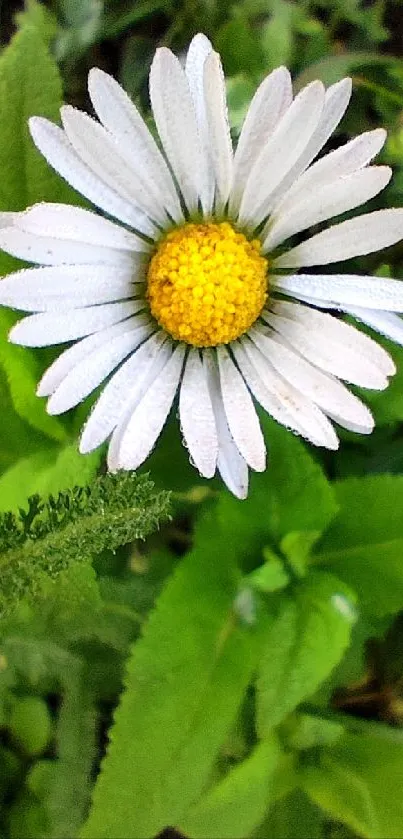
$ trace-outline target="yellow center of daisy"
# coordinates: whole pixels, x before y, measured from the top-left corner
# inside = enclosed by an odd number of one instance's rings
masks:
[[[176,339],[200,347],[214,346],[234,340],[244,333],[254,322],[262,311],[267,295],[267,261],[260,253],[260,240],[248,240],[244,234],[237,232],[228,222],[218,223],[189,223],[168,233],[160,243],[150,262],[147,280],[147,294],[152,314],[163,328]]]

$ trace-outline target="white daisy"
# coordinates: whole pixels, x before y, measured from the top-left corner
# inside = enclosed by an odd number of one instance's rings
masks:
[[[157,50],[150,73],[151,106],[162,149],[156,143],[132,102],[113,79],[96,68],[89,75],[89,92],[99,122],[70,106],[61,109],[62,129],[37,116],[29,122],[33,139],[49,163],[77,190],[119,224],[87,210],[56,204],[38,204],[22,213],[10,214],[8,226],[0,230],[0,246],[11,254],[42,266],[17,272],[1,281],[0,303],[33,313],[18,323],[9,335],[12,342],[33,347],[76,341],[48,368],[38,387],[39,396],[49,396],[48,412],[56,415],[75,406],[108,378],[83,430],[79,449],[86,454],[109,438],[109,469],[136,469],[150,454],[179,391],[179,415],[184,442],[199,473],[210,478],[218,470],[230,490],[243,499],[247,494],[248,468],[263,471],[267,452],[252,398],[278,421],[316,445],[336,449],[339,441],[331,421],[359,433],[370,433],[374,424],[370,411],[339,380],[367,388],[384,389],[396,368],[388,354],[368,336],[320,309],[339,309],[403,345],[403,282],[363,276],[297,273],[301,269],[336,262],[391,246],[403,236],[403,209],[376,211],[336,224],[287,249],[286,240],[306,229],[352,209],[374,197],[390,181],[389,167],[368,165],[386,140],[382,128],[365,133],[312,163],[345,113],[352,86],[348,78],[325,90],[320,81],[311,83],[293,98],[290,74],[281,66],[261,83],[252,101],[234,154],[232,147],[220,58],[203,35],[197,35],[190,44],[185,69],[167,48]]]

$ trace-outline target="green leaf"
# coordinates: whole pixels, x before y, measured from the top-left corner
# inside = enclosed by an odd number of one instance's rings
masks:
[[[15,36],[0,57],[0,167],[2,174],[0,186],[0,210],[21,210],[38,200],[61,200],[72,193],[60,177],[56,175],[35,147],[28,130],[28,117],[37,114],[58,122],[60,107],[62,103],[62,86],[57,67],[37,29],[30,25],[25,25]]]
[[[315,532],[315,538],[325,529],[337,511],[332,489],[320,467],[313,459],[301,441],[286,429],[266,417],[262,417],[262,424],[266,432],[269,460],[267,469],[264,473],[252,475],[249,497],[241,504],[228,493],[221,493],[218,505],[218,516],[222,525],[226,548],[233,550],[236,555],[259,553],[270,540],[277,545],[284,536],[292,532]]]
[[[12,401],[17,414],[36,430],[59,442],[65,441],[67,437],[65,429],[58,418],[46,414],[45,402],[36,396],[37,383],[40,378],[40,366],[34,353],[22,347],[9,343],[8,336],[10,329],[16,321],[14,313],[1,308],[0,313],[0,364],[6,376]]]
[[[58,201],[71,196],[71,190],[53,171],[36,149],[28,131],[28,118],[35,113],[57,121],[62,99],[61,82],[57,68],[47,49],[40,33],[34,26],[24,25],[1,55],[0,64],[0,210],[21,210],[37,201],[45,200]],[[3,309],[0,314],[0,363],[6,374],[14,407],[18,414],[37,430],[58,441],[67,439],[61,421],[46,414],[44,402],[36,397],[35,392],[40,373],[40,368],[36,357],[30,351],[8,343],[7,337],[10,327],[15,323],[15,315]],[[6,255],[0,255],[0,272],[5,273],[15,267],[15,261]]]
[[[403,476],[376,475],[363,478],[353,478],[336,482],[334,487],[341,511],[318,545],[315,560],[318,564],[324,565],[359,593],[360,603],[371,615],[380,616],[399,611],[403,606],[403,522],[402,518],[403,500]]]
[[[93,809],[82,833],[83,837],[138,837],[153,836],[168,826],[180,824],[192,804],[196,802],[209,779],[217,754],[233,723],[254,670],[267,629],[268,620],[261,614],[253,627],[241,622],[234,613],[234,603],[238,589],[239,573],[230,551],[223,554],[220,540],[211,537],[218,532],[214,511],[210,511],[198,526],[204,533],[196,541],[194,549],[185,557],[168,583],[145,629],[143,637],[134,647],[128,665],[126,689],[110,732],[111,744],[95,790]],[[204,547],[210,533],[208,551]]]
[[[50,44],[57,31],[57,21],[54,13],[43,4],[34,0],[25,0],[25,7],[23,12],[16,13],[16,23],[20,29],[28,25],[34,27],[42,37],[46,44]]]
[[[17,510],[21,507],[27,507],[27,498],[37,493],[43,496],[51,494],[56,495],[61,491],[73,486],[84,486],[95,476],[100,460],[100,452],[95,452],[87,457],[79,454],[76,442],[62,449],[51,447],[39,451],[34,454],[20,460],[0,477],[0,511]]]
[[[168,493],[153,494],[153,484],[145,476],[139,477],[129,472],[121,472],[114,475],[108,474],[96,479],[87,487],[76,487],[55,497],[50,496],[46,503],[41,503],[38,495],[30,498],[28,511],[20,510],[19,518],[10,513],[0,513],[0,571],[2,582],[0,597],[0,615],[8,614],[22,597],[35,597],[42,592],[44,575],[55,577],[74,563],[87,563],[96,555],[107,548],[113,550],[138,538],[143,538],[158,527],[160,520],[167,517],[168,503]]]
[[[270,805],[273,788],[273,774],[277,765],[279,752],[276,740],[272,737],[257,745],[249,757],[230,771],[224,779],[209,791],[191,811],[180,824],[180,832],[197,839],[203,839],[208,836],[212,839],[245,839],[259,823]]]
[[[323,808],[337,819],[342,820],[360,835],[374,839],[383,839],[387,836],[391,839],[400,839],[403,834],[403,801],[401,793],[403,772],[403,740],[399,731],[389,728],[387,737],[356,734],[346,732],[341,740],[331,749],[324,751],[318,767],[307,769],[302,776],[304,787],[307,791]]]
[[[392,65],[397,61],[393,57],[368,51],[360,51],[352,52],[344,52],[338,55],[332,55],[322,59],[312,64],[296,77],[295,88],[298,91],[312,81],[319,79],[327,86],[332,84],[338,81],[345,76],[350,74],[356,69],[364,67],[389,64]]]
[[[399,421],[403,421],[403,348],[375,333],[367,330],[370,335],[388,351],[394,360],[396,365],[396,374],[391,378],[389,386],[385,392],[366,391],[365,396],[365,400],[373,411],[377,425],[384,426]]]
[[[301,775],[302,786],[305,791],[318,806],[336,820],[344,822],[360,835],[371,837],[378,835],[375,810],[366,784],[361,778],[346,765],[341,766],[338,762],[325,754],[318,767],[308,767],[304,769]]]
[[[7,384],[6,378],[0,367],[0,402],[1,406],[0,419],[0,474],[20,459],[22,454],[29,455],[39,448],[43,448],[47,441],[46,437],[36,432],[16,414],[13,408]]]
[[[276,802],[269,812],[265,820],[253,834],[253,839],[308,839],[323,839],[324,818],[319,808],[317,808],[303,792],[297,789],[289,795]]]
[[[295,598],[285,594],[280,596],[278,613],[268,633],[258,673],[257,718],[258,730],[261,737],[278,723],[304,699],[312,694],[329,675],[341,658],[349,642],[351,629],[355,618],[351,593],[338,579],[320,572],[313,574],[295,587]]]
[[[269,22],[262,27],[261,44],[265,54],[267,72],[283,64],[289,66],[294,45],[293,43],[294,39],[293,26],[296,14],[298,10],[295,4],[281,0],[275,0]]]

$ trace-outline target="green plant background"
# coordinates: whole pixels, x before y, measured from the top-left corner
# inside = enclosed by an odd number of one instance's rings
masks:
[[[269,453],[268,472],[253,476],[248,501],[238,502],[217,481],[203,482],[189,465],[173,414],[160,442],[140,475],[105,476],[104,452],[81,458],[77,452],[77,434],[92,400],[62,418],[49,417],[35,393],[36,381],[56,352],[22,349],[7,343],[7,332],[17,317],[9,310],[0,310],[0,836],[15,839],[105,839],[184,836],[211,839],[347,839],[355,836],[402,839],[403,827],[403,349],[389,347],[399,370],[387,392],[362,394],[375,413],[378,426],[370,438],[343,432],[338,453],[312,449],[262,415]],[[114,74],[148,116],[147,73],[155,47],[164,43],[180,53],[198,30],[205,31],[221,54],[227,76],[232,130],[236,137],[253,89],[269,70],[283,63],[292,68],[296,89],[316,77],[329,84],[348,74],[353,78],[353,100],[332,145],[383,124],[389,135],[380,160],[394,167],[393,183],[370,208],[403,205],[403,8],[400,0],[131,0],[55,0],[44,5],[28,0],[26,5],[3,3],[0,34],[0,210],[18,210],[39,200],[84,203],[43,161],[28,137],[27,118],[36,113],[56,120],[63,100],[89,110],[85,75],[94,64]],[[403,244],[353,262],[353,271],[403,278]],[[18,262],[0,253],[0,275],[14,269]]]

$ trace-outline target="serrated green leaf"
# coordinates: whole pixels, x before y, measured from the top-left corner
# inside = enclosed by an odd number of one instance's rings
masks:
[[[330,575],[319,572],[312,574],[295,588],[295,597],[284,593],[279,598],[279,607],[277,616],[268,632],[258,673],[257,694],[257,723],[260,736],[264,736],[273,726],[277,724],[304,699],[312,694],[327,677],[340,660],[349,642],[351,630],[355,617],[351,594],[344,584]]]
[[[34,454],[20,460],[0,477],[0,511],[17,510],[21,507],[27,507],[27,497],[38,493],[43,496],[51,494],[56,495],[61,491],[73,486],[85,486],[95,475],[99,464],[100,456],[99,452],[92,453],[89,457],[80,455],[77,449],[77,444],[73,443],[62,449],[51,447],[39,451]]]
[[[270,804],[273,791],[273,776],[279,756],[279,748],[273,736],[256,746],[250,756],[230,771],[224,779],[209,791],[191,811],[180,824],[180,832],[197,839],[204,839],[207,835],[212,839],[243,839],[250,834],[262,819]]]
[[[320,541],[315,558],[316,563],[325,566],[359,593],[360,605],[373,615],[380,616],[399,611],[403,606],[403,476],[376,475],[363,478],[353,478],[336,482],[334,488],[340,508],[339,514]]]
[[[264,473],[252,475],[249,496],[241,505],[230,493],[222,493],[218,502],[218,517],[221,523],[227,550],[233,550],[236,555],[259,553],[269,541],[277,544],[289,533],[297,531],[303,533],[315,531],[316,535],[325,529],[337,510],[332,488],[320,467],[313,459],[301,441],[287,430],[266,417],[261,417],[268,447],[268,467]]]
[[[83,837],[151,837],[170,825],[179,824],[192,804],[197,800],[207,782],[219,749],[222,745],[234,720],[256,664],[260,649],[267,631],[267,621],[262,613],[253,627],[241,623],[234,613],[233,606],[238,589],[239,573],[231,553],[222,553],[220,541],[211,538],[207,553],[204,548],[208,534],[217,533],[214,511],[210,511],[198,527],[205,532],[196,542],[196,546],[184,559],[168,583],[145,629],[143,638],[135,645],[128,666],[126,689],[110,732],[111,744],[95,790],[93,809],[82,833]]]
[[[138,477],[135,473],[121,472],[115,475],[107,474],[96,479],[87,487],[77,487],[43,501],[37,496],[30,498],[28,511],[21,510],[18,517],[9,512],[0,514],[0,567],[2,583],[0,594],[0,612],[2,616],[9,613],[21,598],[40,596],[44,575],[55,577],[74,563],[89,563],[94,556],[106,549],[113,551],[119,547],[147,535],[158,527],[160,521],[168,515],[168,493],[153,494],[153,483],[144,476]]]

